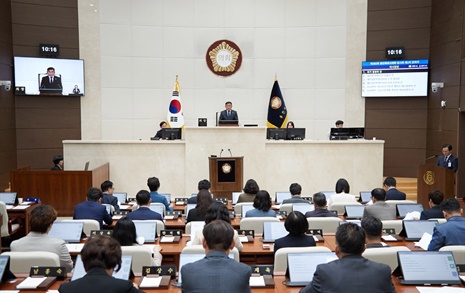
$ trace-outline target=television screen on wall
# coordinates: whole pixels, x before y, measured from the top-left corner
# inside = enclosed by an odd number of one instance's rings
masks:
[[[34,57],[21,57],[15,56],[14,61],[15,89],[22,88],[24,89],[23,95],[78,95],[80,96],[85,94],[84,75],[84,61],[77,59],[36,58]]]
[[[427,96],[428,92],[428,59],[420,59],[418,60],[394,60],[372,61],[366,61],[362,62],[362,97],[410,97]]]

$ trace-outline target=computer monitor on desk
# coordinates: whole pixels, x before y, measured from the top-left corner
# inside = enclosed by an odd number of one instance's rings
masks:
[[[181,139],[182,133],[182,129],[180,128],[163,128],[162,131],[162,139],[171,140]]]
[[[304,140],[305,138],[306,129],[304,128],[287,128],[287,132],[286,139],[289,140]]]
[[[267,128],[267,139],[279,140],[283,140],[286,139],[286,129],[284,128]]]
[[[360,127],[356,128],[331,128],[330,136],[330,140],[343,140],[364,138],[364,129],[363,127]]]

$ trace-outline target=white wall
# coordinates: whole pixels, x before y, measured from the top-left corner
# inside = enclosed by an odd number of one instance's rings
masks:
[[[82,98],[82,139],[146,139],[158,130],[158,123],[166,117],[176,74],[179,74],[181,97],[186,126],[196,126],[198,117],[207,117],[209,127],[214,125],[215,112],[223,110],[225,100],[231,100],[239,115],[241,123],[255,123],[265,127],[269,96],[276,72],[290,117],[298,127],[307,127],[307,137],[313,139],[326,139],[330,128],[338,118],[344,120],[346,126],[364,126],[364,102],[360,95],[361,62],[365,57],[367,0],[196,0],[79,0],[80,53],[86,64],[86,96]],[[208,70],[205,59],[206,50],[215,40],[230,39],[242,49],[243,64],[236,74],[227,78],[218,77]]]

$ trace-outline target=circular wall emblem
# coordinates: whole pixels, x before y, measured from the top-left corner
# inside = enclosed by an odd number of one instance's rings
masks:
[[[435,182],[435,173],[432,171],[426,171],[423,177],[424,182],[429,185],[433,185]]]
[[[217,75],[226,77],[232,75],[238,71],[241,65],[242,61],[242,54],[240,49],[234,42],[227,40],[220,40],[213,43],[208,49],[206,55],[206,61],[209,68],[211,72]]]
[[[270,105],[272,109],[278,109],[280,108],[282,104],[282,100],[278,97],[276,96],[271,99]]]
[[[230,164],[229,163],[225,163],[222,165],[222,169],[223,173],[228,174],[230,173],[232,168]]]

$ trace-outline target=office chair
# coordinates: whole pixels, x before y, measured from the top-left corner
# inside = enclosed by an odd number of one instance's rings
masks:
[[[309,229],[321,229],[323,230],[323,234],[328,233],[336,233],[337,229],[342,221],[343,220],[337,217],[309,217],[311,218],[307,218],[307,220],[309,224]]]
[[[390,228],[394,228],[396,232],[396,234],[398,234],[400,233],[402,229],[402,225],[403,221],[401,220],[383,220],[381,221],[383,225],[383,229]]]
[[[1,226],[0,235],[2,237],[7,237],[19,231],[23,225],[22,221],[20,217],[9,217],[8,214],[5,203],[0,201],[0,214],[2,217],[3,225]]]
[[[391,272],[395,270],[398,266],[397,251],[410,251],[409,247],[403,246],[391,246],[393,247],[388,247],[372,248],[366,249],[362,255],[364,257],[372,261],[380,263],[387,264],[391,268]]]
[[[288,253],[303,253],[312,252],[310,253],[319,252],[330,252],[332,251],[328,248],[323,246],[314,246],[310,247],[290,247],[282,248],[277,251],[276,252],[274,258],[274,275],[285,275],[285,273],[288,267],[288,263],[287,258]]]
[[[132,271],[136,274],[142,274],[142,267],[145,266],[152,266],[152,253],[148,247],[144,246],[123,246],[121,247],[122,251],[122,255],[128,255],[132,256]]]
[[[58,255],[54,253],[41,251],[15,252],[5,252],[1,255],[10,255],[10,270],[15,274],[20,274],[24,273],[29,274],[30,270],[32,266],[51,266],[60,267],[60,260]]]
[[[242,218],[240,222],[240,229],[243,230],[254,230],[255,232],[255,236],[264,234],[263,233],[263,223],[266,222],[280,222],[279,218],[273,217],[250,217],[246,218]]]
[[[454,259],[456,264],[465,265],[465,245],[452,245],[448,246],[445,246],[440,248],[439,251],[450,251],[453,253]]]
[[[339,216],[340,215],[344,215],[345,211],[345,206],[348,205],[362,205],[361,203],[357,202],[333,202],[328,208],[328,210],[336,210]]]

